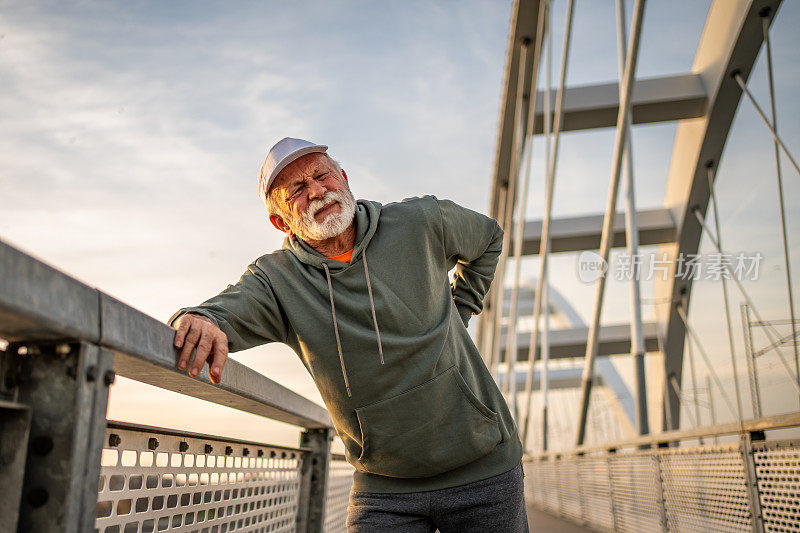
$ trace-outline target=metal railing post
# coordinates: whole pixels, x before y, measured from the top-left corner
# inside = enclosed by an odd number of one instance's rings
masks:
[[[576,474],[577,478],[576,481],[578,485],[578,497],[580,512],[580,516],[582,521],[587,524],[589,523],[587,504],[584,498],[584,493],[581,489],[583,483],[581,477],[583,467],[584,453],[578,452],[574,457],[576,468]]]
[[[25,406],[9,401],[0,401],[0,487],[3,487],[3,498],[0,498],[0,531],[17,531],[22,484],[24,477],[27,446],[30,424],[30,409]]]
[[[327,492],[327,485],[331,455],[330,448],[332,437],[332,430],[328,428],[319,428],[315,429],[308,429],[302,433],[299,446],[310,450],[303,459],[296,531],[303,533],[321,533],[324,529]]]
[[[105,431],[108,388],[114,379],[113,354],[95,345],[83,342],[42,343],[12,343],[4,355],[6,388],[14,391],[15,400],[29,408],[31,414],[28,438],[16,443],[20,448],[27,449],[24,477],[21,487],[18,526],[18,531],[49,531],[80,532],[93,530],[101,464],[101,453]],[[18,488],[4,486],[4,492],[11,494]]]
[[[619,531],[619,525],[617,513],[617,507],[615,499],[613,466],[613,459],[616,455],[616,448],[611,448],[606,451],[605,455],[607,467],[607,472],[609,492],[609,497],[613,528],[613,531]]]
[[[744,464],[744,471],[748,495],[750,504],[752,531],[755,533],[762,533],[765,531],[764,527],[757,473],[755,463],[753,444],[753,440],[764,440],[765,437],[763,431],[758,431],[754,432],[743,432],[741,439],[741,451]]]
[[[664,478],[662,470],[661,455],[660,450],[665,447],[668,447],[668,443],[659,443],[658,446],[652,449],[653,457],[656,465],[656,469],[658,486],[658,490],[660,506],[659,510],[662,529],[665,533],[669,531],[668,517],[666,509],[666,502],[664,486]],[[663,447],[662,444],[666,444]]]
[[[581,471],[581,464],[582,456],[574,455],[570,455],[570,459],[575,466],[575,478],[574,482],[577,482],[578,486],[577,485],[579,514],[583,519],[584,513],[584,499],[583,488],[580,477]]]
[[[563,503],[563,495],[560,489],[560,478],[559,474],[562,469],[560,466],[554,466],[563,464],[562,460],[562,456],[559,454],[555,454],[552,461],[554,465],[553,472],[553,476],[555,481],[556,501],[556,511],[559,515],[564,516],[563,509],[565,507]]]

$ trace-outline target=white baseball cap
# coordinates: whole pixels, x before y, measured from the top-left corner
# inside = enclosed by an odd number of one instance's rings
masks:
[[[269,151],[265,160],[260,170],[259,183],[259,193],[263,200],[266,201],[266,194],[277,175],[288,165],[295,160],[304,155],[315,152],[324,153],[329,149],[326,145],[318,145],[302,139],[285,137],[274,145]]]

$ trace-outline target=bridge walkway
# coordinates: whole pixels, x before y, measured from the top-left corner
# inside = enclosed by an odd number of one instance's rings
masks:
[[[596,530],[581,526],[575,523],[548,513],[529,503],[527,506],[527,512],[529,528],[531,533],[594,533]]]

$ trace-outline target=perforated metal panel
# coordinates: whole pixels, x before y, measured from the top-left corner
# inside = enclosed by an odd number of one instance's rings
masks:
[[[539,483],[541,484],[542,494],[541,502],[543,507],[556,512],[560,512],[558,488],[558,480],[557,476],[560,463],[553,460],[548,460],[540,462]]]
[[[523,466],[526,472],[525,481],[525,493],[526,501],[546,510],[569,517],[576,521],[586,523],[599,530],[611,530],[613,526],[607,462],[605,456],[566,456],[544,460],[524,461]]]
[[[752,455],[743,452],[749,448],[750,434],[744,434],[738,444],[647,449],[622,453],[597,449],[586,455],[546,455],[525,458],[527,502],[545,510],[602,531],[639,532],[661,531],[700,532],[733,532],[758,530],[759,523],[752,524],[761,515],[765,532],[800,532],[800,441],[760,442],[752,443]],[[755,478],[757,491],[750,483]]]
[[[754,458],[765,531],[784,532],[800,532],[800,444],[793,442],[783,442],[779,443],[754,445]]]
[[[575,485],[578,478],[578,470],[577,458],[573,457],[566,457],[559,461],[557,480],[558,497],[560,514],[580,520],[582,517],[581,494],[582,488],[580,484]]]
[[[524,479],[524,493],[526,502],[541,505],[541,485],[539,481],[540,478],[538,465],[540,461],[534,460],[527,461],[523,461]]]
[[[556,472],[560,465],[553,460],[534,460],[523,464],[526,472],[525,481],[526,501],[534,502],[540,507],[557,513],[559,509],[559,499]]]
[[[609,461],[612,484],[612,493],[616,530],[623,532],[640,533],[644,531],[657,531],[662,530],[661,518],[663,510],[660,492],[660,482],[658,470],[657,457],[648,452],[633,452],[629,453],[612,454]]]
[[[299,450],[250,444],[193,436],[114,428],[107,429],[106,443],[110,445],[103,450],[95,528],[99,533],[145,533],[167,531],[210,533],[245,532],[293,532],[295,528],[303,452]]]
[[[583,456],[578,463],[578,484],[580,489],[583,519],[594,528],[604,530],[613,530],[614,522],[612,512],[612,506],[608,462],[606,456]]]
[[[352,485],[354,468],[344,460],[331,460],[329,470],[326,504],[324,533],[337,533],[346,531],[346,523],[347,511],[349,500],[349,495]]]
[[[699,532],[716,531],[725,532],[752,531],[750,505],[740,444],[722,446],[677,448],[661,451],[661,470],[668,527],[670,531],[695,531]]]

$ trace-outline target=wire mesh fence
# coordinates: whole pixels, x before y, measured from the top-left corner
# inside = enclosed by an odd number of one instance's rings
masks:
[[[800,532],[800,443],[793,441],[753,442],[750,448],[745,443],[640,449],[595,451],[588,453],[545,454],[526,458],[526,498],[529,504],[601,531],[727,531]],[[751,460],[756,479],[747,470]]]

